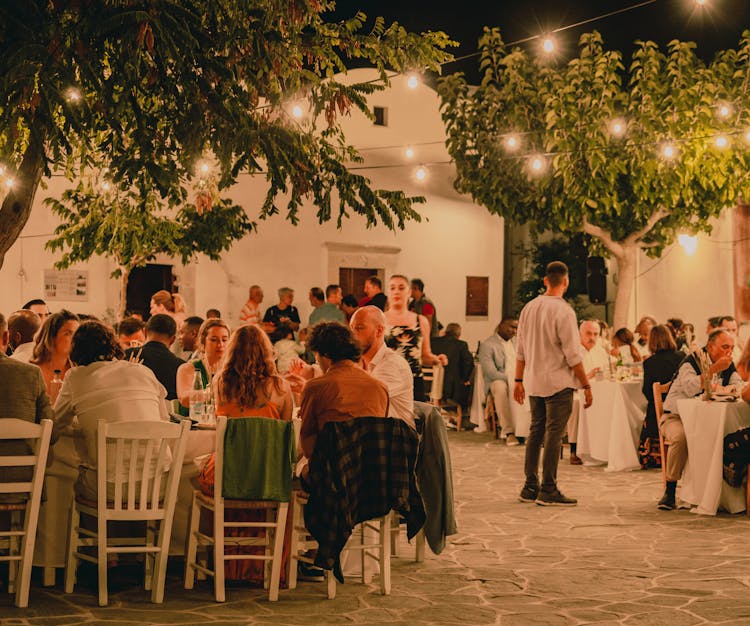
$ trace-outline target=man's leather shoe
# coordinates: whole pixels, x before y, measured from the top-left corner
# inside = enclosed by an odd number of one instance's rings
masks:
[[[582,465],[583,463],[582,459],[575,454],[576,453],[571,453],[570,456],[570,464],[573,465]]]
[[[674,510],[676,507],[676,503],[675,496],[665,493],[657,505],[659,509],[664,510]]]

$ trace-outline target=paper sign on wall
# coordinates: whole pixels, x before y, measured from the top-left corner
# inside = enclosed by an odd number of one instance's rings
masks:
[[[44,300],[88,301],[88,270],[62,270],[46,269],[44,272]]]

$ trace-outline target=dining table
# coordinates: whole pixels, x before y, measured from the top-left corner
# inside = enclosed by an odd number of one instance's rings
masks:
[[[741,428],[750,426],[750,406],[745,401],[706,401],[700,398],[677,400],[678,412],[684,427],[687,445],[688,457],[681,480],[681,487],[678,495],[680,506],[688,506],[696,514],[715,515],[719,509],[732,513],[738,513],[746,510],[746,494],[745,487],[732,487],[723,480],[723,441],[725,436]]]
[[[637,451],[639,438],[648,402],[642,392],[642,379],[636,378],[628,380],[595,380],[591,382],[593,403],[587,410],[583,408],[583,390],[578,390],[579,397],[574,410],[578,410],[577,453],[582,459],[585,465],[606,465],[605,471],[621,471],[641,469]]]

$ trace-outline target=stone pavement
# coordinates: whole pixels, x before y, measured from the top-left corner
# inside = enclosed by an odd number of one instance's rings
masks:
[[[56,589],[41,589],[38,580],[33,583],[29,610],[14,609],[9,595],[0,594],[0,622],[3,626],[97,624],[124,626],[132,624],[388,624],[392,626],[423,624],[628,624],[750,624],[750,519],[744,515],[703,517],[684,511],[661,512],[655,506],[661,492],[661,472],[605,473],[601,468],[573,467],[563,460],[558,477],[563,492],[580,500],[578,508],[542,507],[515,501],[522,482],[523,447],[507,448],[484,433],[449,433],[453,460],[459,531],[439,558],[429,553],[423,564],[413,562],[413,548],[402,539],[398,558],[393,560],[393,594],[380,597],[376,583],[365,586],[353,580],[339,586],[336,600],[327,601],[322,584],[302,583],[295,592],[281,591],[279,603],[268,603],[260,590],[231,587],[227,603],[214,604],[209,583],[199,583],[191,593],[182,590],[178,562],[168,578],[165,604],[151,605],[145,592],[138,588],[134,572],[110,584],[110,607],[97,608],[94,588],[81,586],[70,597],[62,593],[60,575]]]

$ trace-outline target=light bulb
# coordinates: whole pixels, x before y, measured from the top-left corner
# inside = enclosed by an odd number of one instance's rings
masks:
[[[750,130],[747,130],[744,135],[745,141],[749,143],[750,143]]]
[[[209,166],[207,163],[203,162],[200,166],[200,170],[202,174],[207,174],[209,171]]]
[[[700,6],[704,6],[706,4],[707,0],[695,0],[696,4]]]
[[[542,41],[542,49],[545,53],[550,54],[554,52],[556,47],[554,39],[550,36],[545,36]]]
[[[662,157],[667,160],[671,160],[675,158],[677,154],[677,150],[674,144],[670,143],[667,143],[662,145],[661,153]]]
[[[419,81],[418,77],[414,74],[410,74],[407,79],[407,86],[411,89],[416,89],[419,85]]]
[[[715,146],[720,149],[725,149],[729,145],[729,141],[726,135],[717,135],[714,140]]]
[[[419,166],[415,172],[415,176],[418,181],[424,181],[426,178],[427,172],[426,174],[426,170],[423,166]]]
[[[531,156],[530,165],[532,172],[538,174],[543,172],[546,166],[546,161],[542,155],[536,155],[532,157]]]
[[[727,103],[721,103],[717,106],[717,110],[716,112],[718,117],[722,119],[726,119],[731,115],[733,110],[731,105]]]
[[[298,105],[294,105],[292,109],[292,116],[298,119],[301,118],[303,114],[303,110],[301,106],[297,104]]]
[[[14,179],[10,178],[7,178],[5,182],[6,186],[8,189],[12,189],[15,183]]]
[[[610,132],[613,136],[618,138],[623,137],[627,129],[627,125],[624,119],[618,118],[611,121],[609,128]]]
[[[698,240],[697,236],[685,234],[678,234],[678,242],[680,246],[682,246],[685,252],[689,256],[693,256],[697,250]]]
[[[101,185],[101,189],[102,187],[103,191],[108,192],[111,188],[111,186],[109,182],[107,181],[103,181]]]
[[[517,150],[520,146],[520,138],[514,134],[506,136],[504,142],[505,148],[509,151],[513,151]]]
[[[411,159],[413,158],[415,153],[413,148],[411,147],[407,147],[405,151],[405,155],[407,159]]]
[[[66,92],[66,96],[67,100],[73,103],[78,103],[81,99],[81,94],[79,90],[75,88],[71,87]]]

